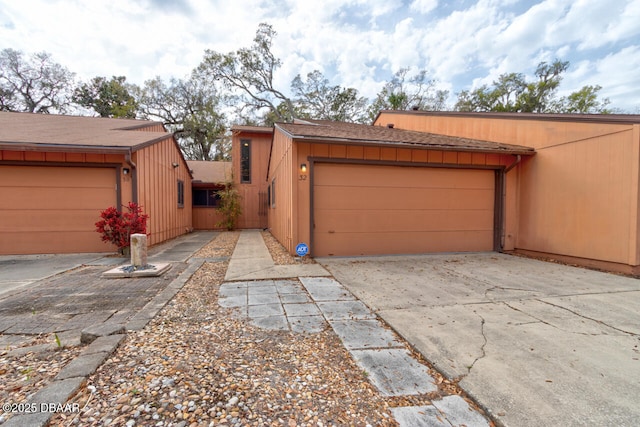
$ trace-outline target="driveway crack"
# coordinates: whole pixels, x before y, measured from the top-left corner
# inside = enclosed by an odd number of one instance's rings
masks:
[[[535,299],[540,302],[569,312],[581,318],[595,322],[603,326],[610,328],[614,330],[634,337],[640,336],[636,333],[619,328],[602,321],[579,313],[566,307],[543,300],[539,299]],[[595,335],[593,334],[584,334],[587,335]]]
[[[484,317],[474,310],[473,312],[481,319],[480,330],[483,340],[480,350],[481,354],[473,360],[473,361],[467,368],[467,374],[462,375],[457,379],[460,380],[468,375],[478,361],[486,357],[486,350],[485,348],[488,342],[485,332],[485,321]]]

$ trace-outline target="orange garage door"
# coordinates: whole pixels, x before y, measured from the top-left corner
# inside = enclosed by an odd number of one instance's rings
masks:
[[[406,167],[392,166],[317,163],[314,168],[314,256],[335,256],[480,251],[491,251],[494,247],[494,203],[495,172],[490,170]]]
[[[117,203],[116,194],[116,168],[25,166],[12,166],[0,165],[0,254],[19,254],[93,252],[107,251],[114,249],[100,240],[100,236],[95,230],[95,222],[99,220],[100,211]]]

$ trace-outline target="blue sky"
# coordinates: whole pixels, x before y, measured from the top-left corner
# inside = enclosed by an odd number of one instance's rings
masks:
[[[200,63],[206,48],[225,53],[251,44],[259,23],[269,22],[278,33],[272,49],[284,64],[275,77],[279,88],[288,88],[293,77],[319,69],[335,84],[358,89],[362,95],[372,98],[397,69],[408,67],[413,70],[426,69],[439,88],[450,90],[452,106],[457,92],[490,83],[502,73],[521,72],[532,77],[538,63],[558,58],[572,63],[562,82],[560,95],[567,94],[589,84],[602,86],[601,96],[610,98],[612,106],[629,113],[640,113],[640,0],[329,0],[320,2],[305,0],[114,0],[110,2],[79,0],[0,0],[0,49],[11,48],[28,53],[45,51],[84,81],[96,76],[125,75],[130,82],[139,84],[156,76],[183,78]]]

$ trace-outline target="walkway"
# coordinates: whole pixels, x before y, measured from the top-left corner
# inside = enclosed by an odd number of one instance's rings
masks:
[[[399,336],[386,327],[368,307],[357,299],[321,266],[314,264],[275,266],[259,231],[242,231],[235,251],[231,258],[225,281],[220,288],[220,306],[237,309],[239,315],[248,319],[255,325],[266,329],[291,331],[295,333],[312,333],[320,331],[330,325],[358,365],[368,373],[368,378],[384,397],[420,395],[435,391],[437,387],[427,368],[415,359]],[[397,407],[390,410],[401,427],[444,426],[465,425],[469,427],[490,425],[480,413],[473,410],[461,396],[453,395],[432,401],[432,405],[422,406]],[[239,277],[241,281],[231,281]]]

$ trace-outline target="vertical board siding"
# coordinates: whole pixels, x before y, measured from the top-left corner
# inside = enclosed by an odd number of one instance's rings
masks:
[[[186,164],[183,160],[172,137],[144,148],[135,153],[134,161],[137,165],[138,183],[138,203],[143,206],[144,212],[149,215],[148,229],[149,237],[149,245],[154,245],[179,236],[192,229],[192,206],[191,179]],[[178,207],[178,180],[182,180],[184,184],[184,207]],[[172,163],[177,163],[179,167],[173,168]]]
[[[309,170],[306,179],[300,179],[299,164],[308,163],[311,158],[326,158],[380,161],[408,161],[416,163],[426,163],[471,165],[472,157],[470,153],[448,152],[389,147],[377,147],[335,144],[335,145],[300,142],[293,143],[291,139],[277,132],[274,137],[274,144],[271,162],[270,177],[277,177],[277,208],[270,210],[269,225],[277,239],[293,254],[296,244],[300,242],[310,243],[312,230],[310,206],[311,200],[310,178],[314,171]],[[505,166],[514,162],[516,157],[495,155],[490,158],[484,154],[475,157],[475,161],[484,164],[490,163],[495,166]],[[515,221],[511,220],[506,226],[507,234],[515,235]],[[515,216],[513,203],[508,213],[511,217]],[[290,174],[283,174],[284,170],[289,170]],[[316,168],[323,163],[319,163],[312,166]],[[512,244],[512,240],[507,240],[506,244]],[[292,188],[292,193],[288,193],[288,188]],[[467,160],[466,164],[458,159]]]
[[[293,253],[294,247],[293,241],[298,237],[294,235],[292,222],[293,208],[293,187],[294,183],[293,178],[298,176],[294,169],[293,154],[293,143],[291,139],[281,133],[277,132],[273,138],[273,145],[271,153],[271,161],[269,171],[269,184],[275,179],[275,206],[269,208],[269,228],[274,236],[285,248],[288,252]],[[328,147],[325,152],[328,154]],[[305,158],[301,162],[306,162]]]
[[[537,149],[537,155],[523,161],[519,168],[516,192],[517,232],[513,239],[517,249],[625,264],[633,266],[640,264],[640,254],[638,230],[640,218],[639,211],[639,147],[638,124],[538,120],[534,118],[512,119],[496,117],[481,117],[415,114],[397,114],[381,113],[377,125],[392,121],[399,128],[527,146]],[[507,178],[507,193],[511,194],[512,179]],[[497,160],[492,154],[486,161],[492,164]]]
[[[234,134],[232,141],[233,182],[239,192],[242,199],[242,213],[238,219],[236,227],[242,229],[264,228],[268,226],[268,215],[264,215],[265,211],[259,204],[266,199],[260,197],[261,193],[266,194],[269,184],[267,181],[267,167],[271,146],[272,132],[266,132],[260,133],[247,131],[240,131]],[[240,172],[241,142],[245,139],[251,140],[251,183],[240,183]]]

